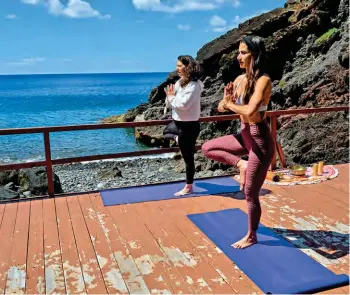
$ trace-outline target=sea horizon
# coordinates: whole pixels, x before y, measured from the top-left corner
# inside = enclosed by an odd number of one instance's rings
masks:
[[[0,72],[0,77],[5,76],[37,76],[48,75],[52,76],[57,75],[57,76],[64,75],[111,75],[109,74],[115,75],[119,75],[138,74],[169,74],[173,71],[151,71],[147,72],[99,72],[73,73],[22,73],[10,74],[12,73],[6,74],[1,74]]]

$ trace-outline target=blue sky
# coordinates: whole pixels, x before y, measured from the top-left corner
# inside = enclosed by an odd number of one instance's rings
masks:
[[[285,0],[143,0],[0,0],[0,74],[59,73],[141,72],[172,71],[178,55],[185,54],[196,56],[197,51],[206,43],[218,37],[248,18],[284,5]]]

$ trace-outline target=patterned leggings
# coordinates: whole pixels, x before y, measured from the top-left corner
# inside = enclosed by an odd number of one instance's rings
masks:
[[[249,157],[244,190],[245,198],[248,204],[249,230],[256,231],[260,222],[261,212],[261,208],[259,198],[259,193],[265,179],[269,167],[273,158],[275,146],[266,120],[256,124],[242,123],[242,128],[241,133],[233,135],[229,135],[210,140],[202,145],[202,151],[205,156],[211,159],[227,164],[235,166],[240,161],[242,156],[248,155]]]

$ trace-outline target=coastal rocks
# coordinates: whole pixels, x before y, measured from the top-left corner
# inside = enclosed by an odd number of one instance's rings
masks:
[[[122,173],[118,167],[118,166],[119,165],[115,164],[111,167],[106,169],[106,168],[101,169],[98,173],[97,175],[100,179],[104,179],[113,178],[122,177]]]
[[[140,142],[148,146],[156,146],[158,147],[164,145],[164,140],[163,131],[166,126],[152,126],[148,127],[138,127],[134,128],[135,138]],[[156,120],[164,119],[164,106],[159,107],[157,106],[148,109],[143,113],[135,118],[135,122],[139,121]]]
[[[102,120],[102,123],[118,123],[125,122],[125,114],[123,114],[119,115],[111,116]]]
[[[7,199],[12,198],[23,197],[27,197],[31,195],[44,195],[48,193],[48,188],[46,172],[46,168],[32,168],[30,169],[25,169],[9,171],[4,171],[0,172],[0,188],[2,189],[2,193],[0,193],[0,199],[3,198]],[[55,193],[62,193],[63,191],[61,186],[59,177],[54,173],[54,189]]]
[[[343,159],[348,158],[349,154],[348,150],[349,146],[349,130],[348,125],[343,123],[350,121],[348,113],[330,113],[328,114],[320,114],[301,117],[292,122],[285,121],[283,126],[281,126],[278,132],[279,140],[283,147],[288,162],[307,164],[312,164],[319,161],[323,161],[327,164],[338,164],[343,162]]]
[[[149,96],[149,102],[152,104],[154,104],[158,102],[163,102],[165,97],[165,94],[164,89],[167,85],[171,84],[175,84],[179,77],[176,72],[172,72],[163,83],[156,87],[152,90]]]
[[[0,186],[4,186],[10,183],[18,183],[18,170],[10,170],[8,171],[0,171]]]
[[[148,103],[143,103],[136,107],[127,111],[124,116],[123,119],[125,122],[130,122],[134,121],[137,115],[141,114],[145,111],[150,107],[150,104]]]
[[[20,169],[18,176],[18,182],[20,187],[19,192],[30,191],[35,195],[42,195],[47,194],[48,190],[47,178],[46,169],[44,168],[33,168],[29,169]],[[54,173],[54,193],[62,193],[63,191],[60,182],[59,177]]]
[[[345,43],[340,50],[338,55],[338,59],[341,66],[347,69],[349,68],[349,49],[347,45]]]
[[[0,185],[0,200],[7,200],[14,199],[19,197],[19,193],[9,189],[5,187],[1,187]]]

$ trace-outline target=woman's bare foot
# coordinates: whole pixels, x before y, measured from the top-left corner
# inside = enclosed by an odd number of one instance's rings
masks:
[[[244,160],[240,160],[237,164],[238,169],[239,167],[240,175],[240,190],[243,191],[244,189],[245,182],[246,176],[246,171],[248,166],[248,162]]]
[[[256,232],[249,232],[251,233],[247,233],[247,234],[245,237],[238,241],[232,244],[231,246],[237,249],[243,249],[253,245],[257,243],[257,237]]]
[[[192,194],[193,192],[192,185],[190,184],[186,184],[184,188],[180,191],[174,194],[176,196],[181,196],[189,194]]]

